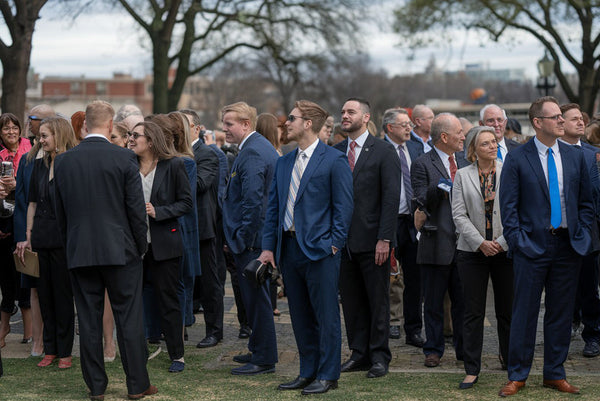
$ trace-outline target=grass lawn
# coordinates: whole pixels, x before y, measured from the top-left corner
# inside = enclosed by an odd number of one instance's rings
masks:
[[[186,347],[186,370],[178,374],[168,374],[169,360],[165,352],[148,364],[151,381],[160,389],[157,395],[145,398],[150,401],[169,400],[231,400],[235,401],[258,400],[284,400],[311,399],[301,397],[299,391],[280,392],[276,389],[278,384],[294,378],[276,373],[251,377],[232,376],[229,371],[235,365],[224,365],[220,360],[221,350],[198,350],[192,347]],[[456,388],[463,375],[431,371],[431,373],[391,373],[380,379],[366,379],[365,372],[344,374],[339,382],[339,388],[326,394],[311,397],[334,400],[499,400],[497,393],[506,379],[505,374],[484,373],[474,389],[461,391]],[[87,390],[81,375],[79,360],[75,357],[72,370],[60,371],[55,364],[48,368],[38,368],[36,365],[40,358],[3,359],[4,375],[0,380],[0,400],[6,401],[37,400],[87,400]],[[582,388],[582,394],[578,396],[563,394],[541,387],[541,376],[531,376],[524,390],[509,400],[600,400],[600,381],[597,376],[570,377],[571,383]],[[106,393],[106,401],[126,399],[127,392],[121,365],[118,361],[106,365],[109,383]]]

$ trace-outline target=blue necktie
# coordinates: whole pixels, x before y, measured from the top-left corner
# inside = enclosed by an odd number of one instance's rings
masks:
[[[499,144],[497,147],[497,159],[501,161],[503,161],[503,159],[501,151],[501,147]]]
[[[413,194],[412,189],[410,175],[410,171],[407,159],[404,153],[403,149],[405,145],[400,145],[397,147],[400,160],[402,176],[406,202],[410,205],[411,203]]]
[[[551,212],[551,222],[552,228],[557,228],[560,226],[562,218],[561,213],[561,204],[557,170],[554,158],[552,149],[550,147],[548,150],[548,181],[550,198]]]

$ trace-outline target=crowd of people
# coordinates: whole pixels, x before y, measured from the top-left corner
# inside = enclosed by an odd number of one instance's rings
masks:
[[[248,339],[248,352],[234,356],[233,375],[254,375],[274,372],[278,357],[275,323],[278,296],[285,293],[300,359],[298,377],[277,387],[281,390],[300,390],[302,394],[319,394],[337,388],[341,373],[365,370],[367,379],[386,376],[391,359],[390,339],[399,339],[402,320],[406,344],[423,349],[425,367],[437,368],[445,351],[445,336],[451,334],[456,359],[464,362],[465,376],[458,388],[474,388],[480,375],[488,281],[492,282],[499,344],[498,359],[509,380],[498,393],[503,397],[516,394],[526,383],[532,364],[540,303],[545,290],[543,386],[563,392],[580,393],[566,378],[564,365],[573,333],[582,325],[583,357],[600,356],[600,312],[598,256],[600,249],[600,117],[587,118],[576,103],[560,105],[554,97],[541,97],[531,104],[528,117],[535,136],[523,137],[520,124],[494,103],[483,106],[477,123],[421,105],[389,108],[383,115],[380,133],[373,121],[368,100],[350,97],[342,106],[340,123],[317,103],[300,99],[285,118],[263,113],[242,101],[221,109],[221,131],[207,131],[197,113],[189,109],[145,116],[132,104],[115,111],[109,103],[97,100],[68,118],[41,104],[30,109],[24,129],[17,115],[0,114],[0,182],[0,347],[5,347],[11,315],[21,308],[24,326],[23,343],[32,342],[31,356],[42,357],[38,367],[71,368],[76,321],[80,338],[81,369],[91,400],[103,400],[108,380],[103,366],[117,357],[114,327],[130,400],[158,393],[148,375],[149,344],[166,344],[172,374],[185,370],[184,343],[197,311],[202,308],[206,333],[197,348],[216,347],[223,339],[225,272],[230,272],[240,326],[238,337]],[[37,252],[39,278],[16,272],[15,259],[24,263],[31,250]],[[342,363],[340,302],[351,356]]]

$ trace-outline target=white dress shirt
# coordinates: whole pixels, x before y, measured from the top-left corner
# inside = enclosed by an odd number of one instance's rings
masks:
[[[504,161],[508,152],[504,136],[501,141],[497,143],[498,149],[500,149],[500,152],[502,156],[502,161]]]
[[[559,147],[557,140],[551,148],[555,156],[554,157],[557,172],[561,206],[561,223],[560,227],[567,228],[566,205],[563,186],[563,173],[562,162]],[[534,141],[546,180],[548,186],[548,151],[549,147],[540,142],[535,136]]]
[[[400,199],[399,210],[398,214],[410,214],[410,210],[408,201],[406,198],[406,194],[404,188],[404,179],[402,174],[400,174],[401,178],[401,184]],[[405,154],[407,163],[410,169],[412,161],[411,160],[410,155],[407,148],[406,143],[402,145],[395,143],[390,137],[386,135],[387,140],[395,147],[397,153],[401,151]]]
[[[438,154],[441,159],[444,166],[447,172],[449,178],[450,180],[452,176],[450,170],[449,155],[446,153],[440,150],[436,147],[434,146],[433,148]],[[453,153],[454,160],[456,164],[456,158]],[[457,168],[458,170],[458,166],[457,164]]]
[[[357,146],[356,146],[354,150],[355,154],[355,166],[358,161],[359,157],[359,156],[366,140],[368,137],[369,133],[370,132],[366,131],[358,137],[355,141]],[[348,137],[348,142],[346,154],[348,155],[348,154],[350,150],[350,143],[353,141],[349,138]]]

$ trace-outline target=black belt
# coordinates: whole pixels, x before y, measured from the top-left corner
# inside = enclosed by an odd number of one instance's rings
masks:
[[[558,227],[560,228],[550,228],[548,231],[551,235],[556,236],[560,236],[569,234],[568,233],[568,229],[563,227]]]
[[[398,214],[398,218],[410,218],[413,216],[410,214]]]
[[[297,238],[296,232],[294,231],[283,231],[283,235],[284,237],[295,238],[293,239]]]

